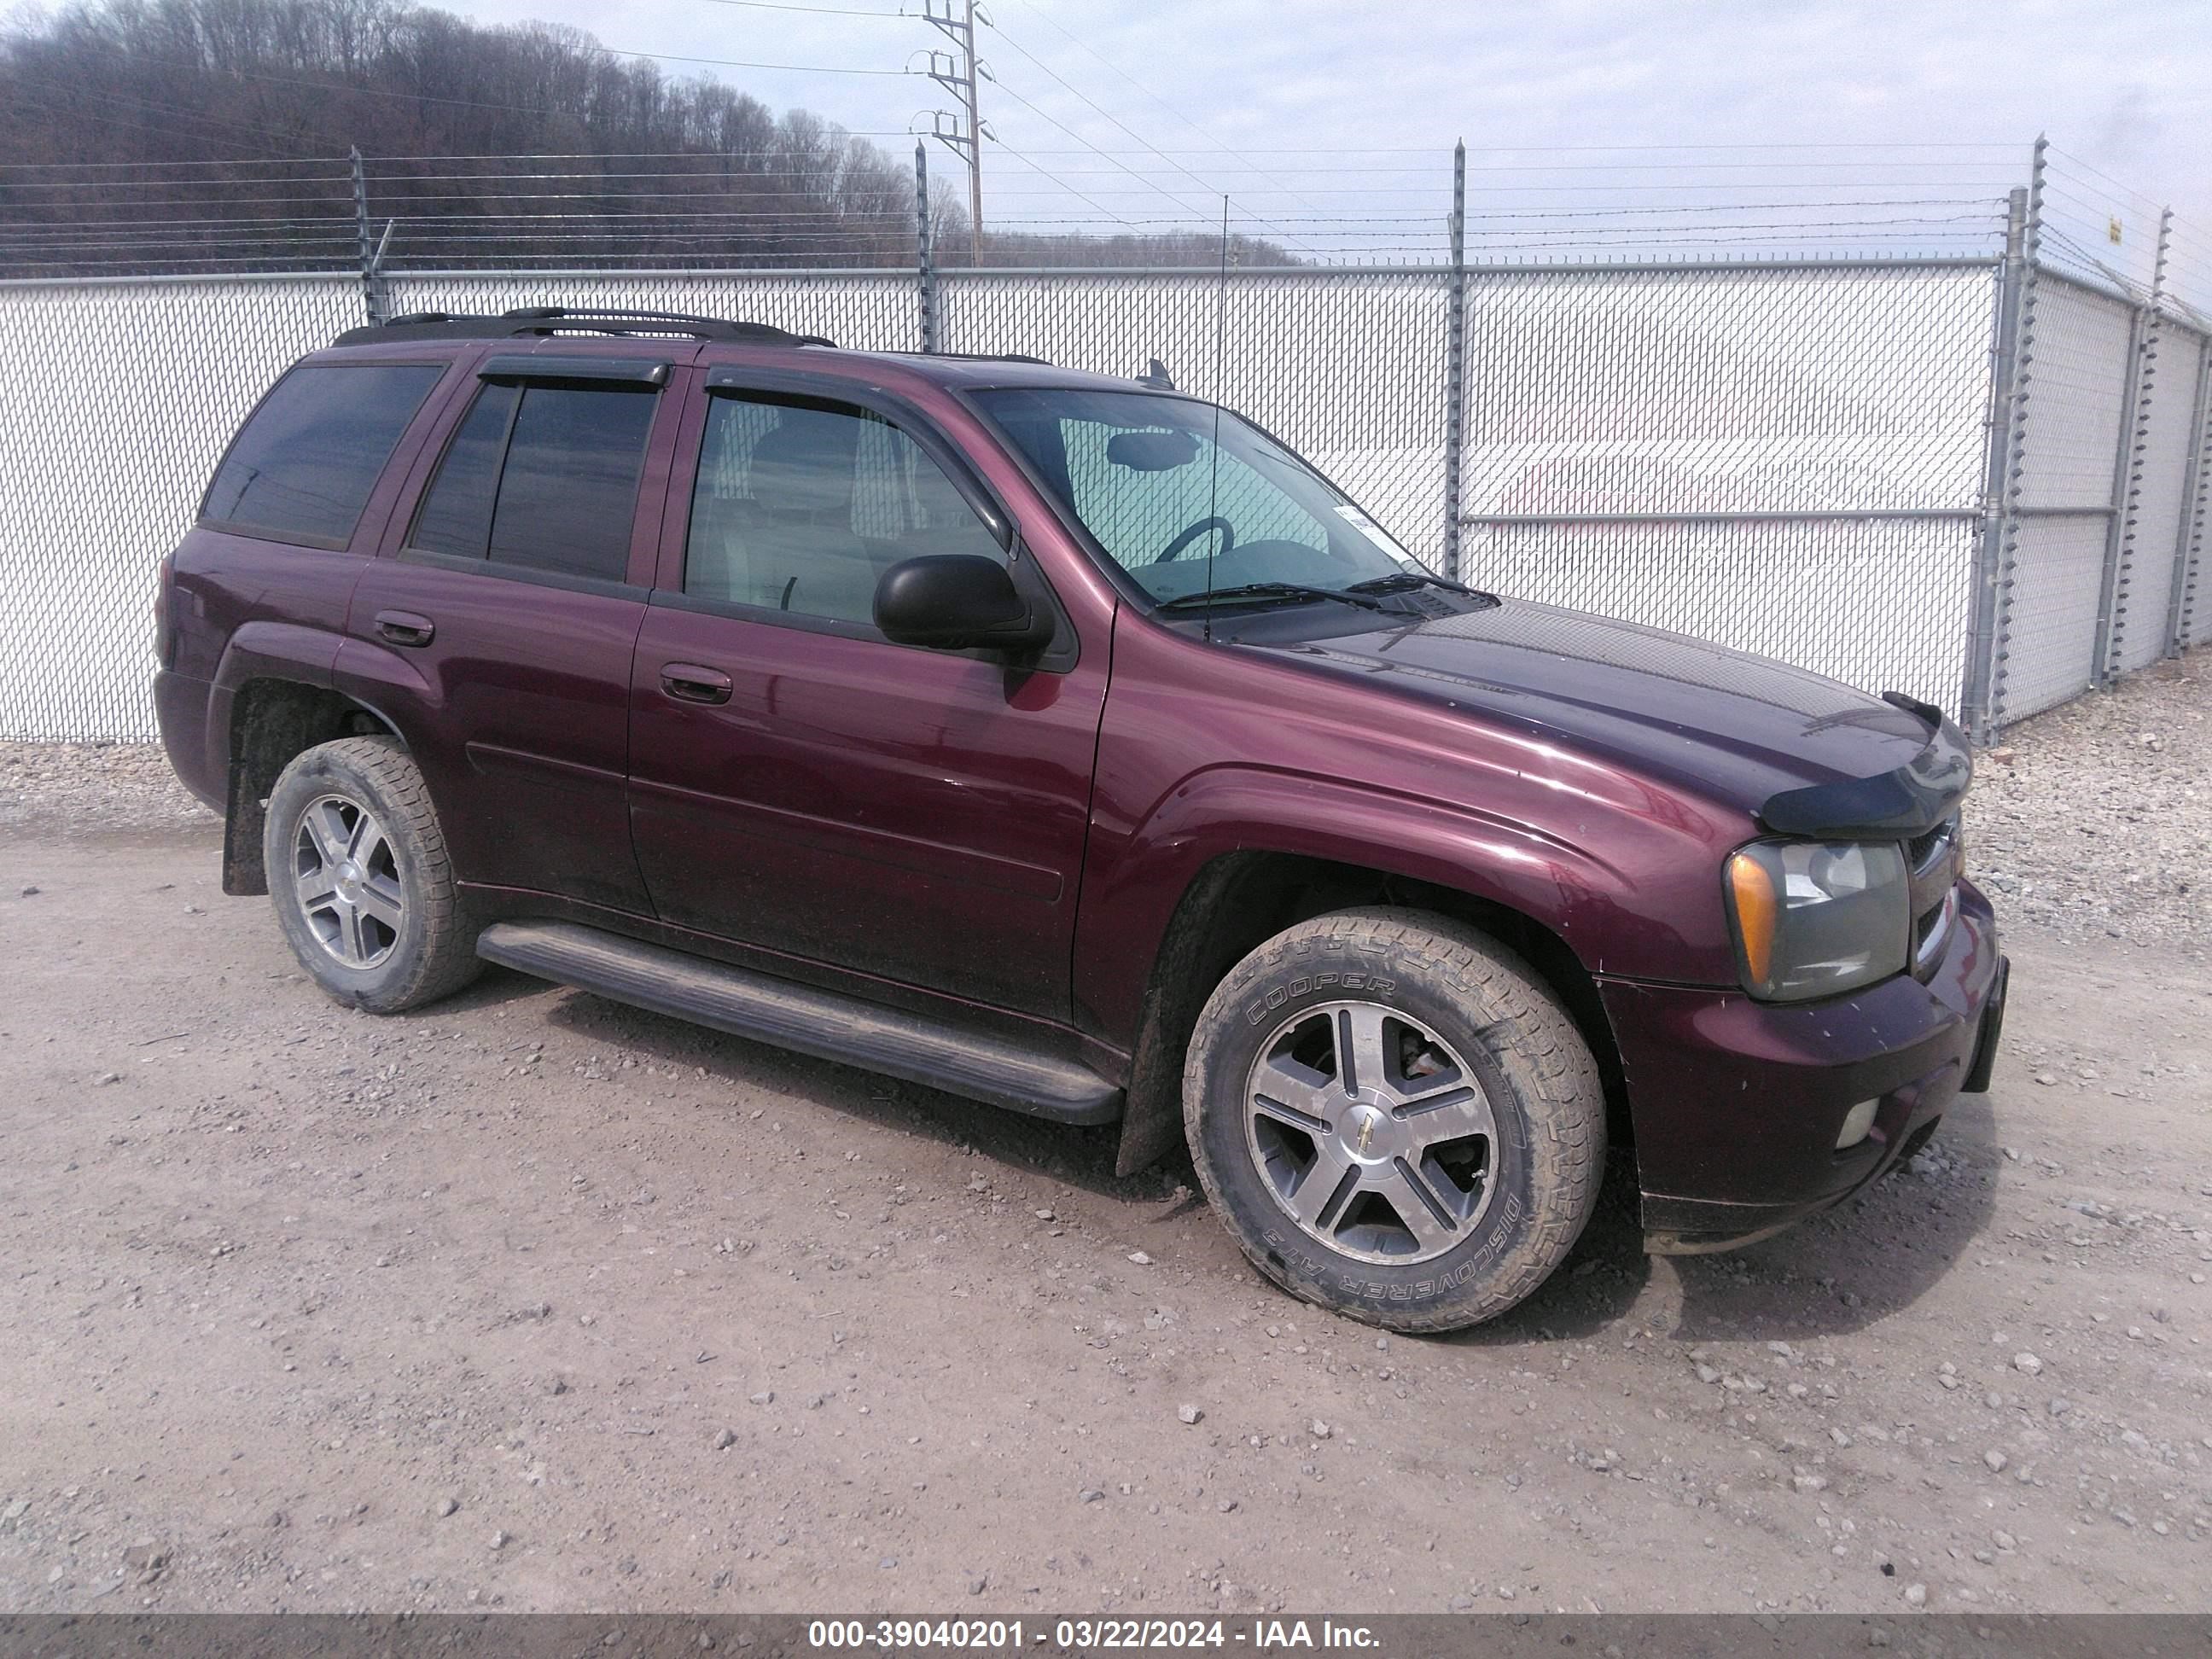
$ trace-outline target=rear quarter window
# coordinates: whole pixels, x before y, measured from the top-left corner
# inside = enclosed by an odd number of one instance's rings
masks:
[[[349,541],[368,495],[417,410],[445,370],[441,365],[319,364],[295,367],[264,399],[232,443],[202,504],[201,522],[307,545],[343,546]]]

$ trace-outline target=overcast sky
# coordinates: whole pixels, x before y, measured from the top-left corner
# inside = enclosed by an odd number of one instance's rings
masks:
[[[2056,210],[2106,238],[2106,217],[2120,217],[2125,262],[2147,252],[2157,203],[2170,202],[2212,256],[2212,0],[1550,0],[1550,3],[1320,3],[1318,0],[984,0],[996,27],[981,30],[981,56],[1001,85],[983,87],[984,115],[1003,143],[1091,198],[1103,214],[1183,216],[1205,199],[1205,186],[1145,151],[1155,145],[1214,188],[1275,186],[1273,207],[1291,212],[1286,189],[1316,211],[1349,212],[1360,189],[1442,183],[1454,139],[1468,141],[1477,184],[1516,182],[1494,169],[1505,163],[1599,164],[1624,185],[1676,155],[1512,155],[1499,147],[1878,144],[1997,146],[1836,158],[1801,151],[1701,159],[1791,164],[1708,171],[1710,180],[1924,184],[1931,195],[2002,198],[2003,183],[2025,181],[2028,146],[2039,130],[2070,155]],[[925,0],[791,0],[781,6],[713,0],[444,0],[484,21],[542,18],[585,27],[613,49],[847,70],[901,70],[940,39],[920,16]],[[922,76],[697,66],[781,108],[810,107],[857,131],[898,134],[948,99]],[[1061,210],[1030,165],[987,149],[987,181],[1001,187],[997,217]],[[1421,178],[1322,172],[1376,160],[1434,168]],[[1085,143],[1123,155],[1151,183],[1079,150]],[[1431,198],[1410,193],[1376,204],[1428,212]],[[1435,155],[1376,158],[1320,153],[1409,149]],[[2131,186],[2148,201],[2119,195],[2079,163]],[[1581,180],[1582,175],[1532,174],[1518,183]]]

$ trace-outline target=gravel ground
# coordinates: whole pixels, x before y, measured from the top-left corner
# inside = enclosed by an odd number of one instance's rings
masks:
[[[2199,962],[2212,945],[2212,657],[2201,653],[2128,678],[2114,692],[2084,696],[2003,732],[2002,744],[1982,757],[1966,819],[1969,866],[2008,920],[2037,926],[2066,940],[2108,937],[2139,945],[2174,948]]]
[[[2157,918],[2151,892],[2101,926],[2059,902],[2086,813],[2117,854],[2176,888],[2204,847],[2203,683],[2173,672],[2018,730],[1975,818],[1973,860],[2002,878],[2015,998],[1994,1092],[1960,1103],[1926,1154],[1844,1209],[1732,1256],[1645,1258],[1620,1176],[1570,1265],[1513,1316],[1451,1340],[1390,1339],[1284,1299],[1256,1279],[1176,1170],[1115,1180],[1110,1141],[767,1050],[501,972],[424,1014],[384,1021],[334,1008],[300,977],[262,903],[220,896],[216,828],[139,750],[0,749],[0,953],[17,968],[0,1012],[8,1157],[0,1162],[0,1609],[1293,1611],[2150,1611],[2212,1607],[2212,989],[2199,908]]]
[[[32,834],[65,838],[139,829],[160,831],[193,824],[216,825],[221,821],[182,787],[158,744],[43,744],[0,740],[0,829],[14,836]]]

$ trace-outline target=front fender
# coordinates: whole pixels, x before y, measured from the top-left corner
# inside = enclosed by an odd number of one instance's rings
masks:
[[[1121,842],[1087,865],[1076,946],[1075,1001],[1078,1021],[1125,1046],[1138,1028],[1150,969],[1182,896],[1208,863],[1224,854],[1257,850],[1354,866],[1462,892],[1526,915],[1554,933],[1595,972],[1610,941],[1641,925],[1658,901],[1640,892],[1635,873],[1551,830],[1481,810],[1345,781],[1261,768],[1224,764],[1192,775],[1168,793]]]

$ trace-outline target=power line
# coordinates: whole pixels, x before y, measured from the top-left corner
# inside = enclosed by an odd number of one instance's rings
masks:
[[[1031,102],[1005,82],[993,76],[994,84],[1024,106],[1063,132],[1081,141],[1081,136]],[[1133,169],[1121,165],[1120,169],[1151,190],[1156,191],[1187,211],[1194,214],[1198,211],[1154,180],[1148,179]]]
[[[1106,216],[1126,227],[1128,221],[1083,192],[1068,185],[1024,153],[1002,141],[998,141],[1001,149],[1053,182],[1067,193],[1075,196]]]
[[[1020,0],[1025,8],[1039,16],[1059,33],[1093,58],[1189,128],[1213,143],[1216,153],[1228,155],[1258,170],[1247,156],[1218,143],[1207,131],[1136,79],[1028,0]]]
[[[793,3],[787,0],[714,0],[714,3],[757,9],[828,15],[867,17],[903,21],[913,15],[908,13]]]
[[[728,59],[633,51],[604,46],[600,49],[617,56],[669,62],[779,71],[871,76],[902,76],[910,72],[904,69],[890,70],[835,65],[805,65]]]
[[[989,25],[1002,40],[1041,70],[1054,82],[1108,121],[1203,188],[1212,191],[1216,188],[1212,183],[1172,159],[1147,141],[1139,134],[1061,76],[1011,36],[1001,25],[993,21]],[[1268,228],[1281,233],[1279,228],[1270,224]]]

